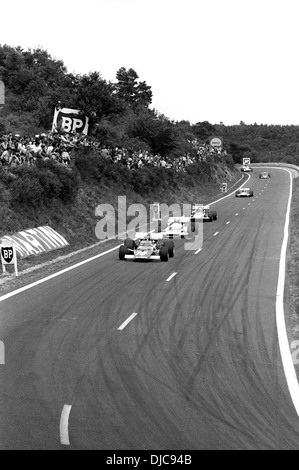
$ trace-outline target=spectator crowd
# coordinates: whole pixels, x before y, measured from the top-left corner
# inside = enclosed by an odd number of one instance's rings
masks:
[[[214,147],[196,140],[190,141],[192,151],[192,155],[188,152],[184,155],[174,158],[170,158],[164,157],[159,154],[153,155],[147,150],[143,150],[133,151],[129,149],[116,147],[114,148],[102,146],[99,141],[83,134],[69,133],[49,132],[31,137],[9,134],[0,136],[0,166],[9,167],[16,167],[20,165],[25,165],[30,166],[35,165],[38,160],[52,160],[67,167],[72,164],[72,149],[88,148],[93,150],[101,156],[108,159],[114,163],[119,163],[133,170],[141,168],[149,165],[157,167],[174,169],[176,171],[184,171],[187,166],[195,162],[202,161],[206,161],[212,157],[221,157],[227,153],[220,148]]]

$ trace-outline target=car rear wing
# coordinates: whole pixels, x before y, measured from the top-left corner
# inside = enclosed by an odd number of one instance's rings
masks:
[[[162,239],[163,237],[161,232],[136,232],[135,240],[142,240],[150,238],[151,240],[155,240]]]
[[[186,216],[182,216],[178,217],[169,217],[168,220],[168,224],[177,222],[182,223],[186,223],[190,222],[190,217]]]

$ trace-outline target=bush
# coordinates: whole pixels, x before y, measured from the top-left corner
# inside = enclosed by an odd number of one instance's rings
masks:
[[[79,176],[76,168],[72,167],[67,167],[62,164],[57,163],[50,160],[45,160],[37,163],[36,169],[41,185],[45,184],[45,190],[49,192],[44,194],[51,199],[58,198],[65,202],[73,200],[77,193],[79,186]],[[53,178],[52,183],[49,179]]]
[[[14,181],[10,184],[11,198],[12,203],[16,205],[23,206],[39,207],[44,196],[44,190],[39,181],[38,178],[30,177],[29,174],[25,174],[25,176]]]
[[[35,206],[44,204],[48,205],[56,198],[66,202],[71,201],[76,195],[79,185],[79,180],[77,171],[46,159],[46,161],[37,162],[37,166],[32,167],[20,166],[12,170],[12,175],[17,179],[12,181],[9,186],[13,201],[18,204],[29,203]],[[23,192],[15,191],[18,184]],[[21,193],[25,192],[24,203],[22,200]],[[37,184],[36,192],[33,188],[35,184]],[[36,200],[37,193],[39,196],[39,201]],[[28,193],[32,192],[32,196]]]

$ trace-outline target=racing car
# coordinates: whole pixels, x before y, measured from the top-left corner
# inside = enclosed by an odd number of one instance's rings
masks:
[[[207,221],[212,222],[213,220],[217,220],[218,216],[217,217],[217,212],[210,209],[210,205],[204,205],[206,206],[200,205],[193,205],[192,208],[191,217],[191,221],[194,220],[194,221],[199,220]]]
[[[171,240],[163,240],[163,235],[160,233],[143,233],[139,232],[134,240],[129,238],[124,241],[124,244],[119,247],[119,259],[122,260],[130,259],[137,260],[160,260],[164,262],[168,261],[168,259],[173,257],[175,251],[174,246],[174,242]]]
[[[253,170],[253,168],[248,165],[245,165],[241,167],[241,172],[252,172]]]
[[[180,217],[169,217],[166,228],[161,231],[163,238],[173,239],[174,238],[187,238],[189,234],[190,221],[190,217],[187,217],[184,216]]]
[[[249,188],[239,188],[235,193],[235,197],[253,197],[253,190],[252,190]]]
[[[269,179],[271,176],[272,175],[268,172],[263,172],[259,174],[259,178],[262,179]]]

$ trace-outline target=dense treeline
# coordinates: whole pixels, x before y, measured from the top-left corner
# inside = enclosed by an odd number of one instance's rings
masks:
[[[68,72],[63,62],[52,58],[46,51],[39,48],[32,50],[24,50],[20,47],[11,47],[3,44],[0,48],[0,79],[5,83],[5,105],[0,111],[0,135],[9,132],[30,135],[47,131],[51,128],[54,108],[60,100],[63,106],[81,110],[90,117],[90,134],[105,145],[118,146],[135,149],[141,148],[173,158],[194,151],[191,143],[194,139],[206,143],[211,135],[222,136],[224,144],[224,149],[232,156],[235,163],[240,163],[243,157],[251,157],[252,161],[283,161],[299,165],[299,126],[260,125],[256,124],[248,125],[241,121],[239,125],[227,126],[223,124],[212,124],[206,121],[193,124],[187,121],[173,121],[156,110],[150,108],[152,101],[152,88],[143,81],[138,81],[139,77],[133,69],[120,68],[116,73],[116,81],[112,83],[104,79],[98,71],[82,75],[76,75]]]

